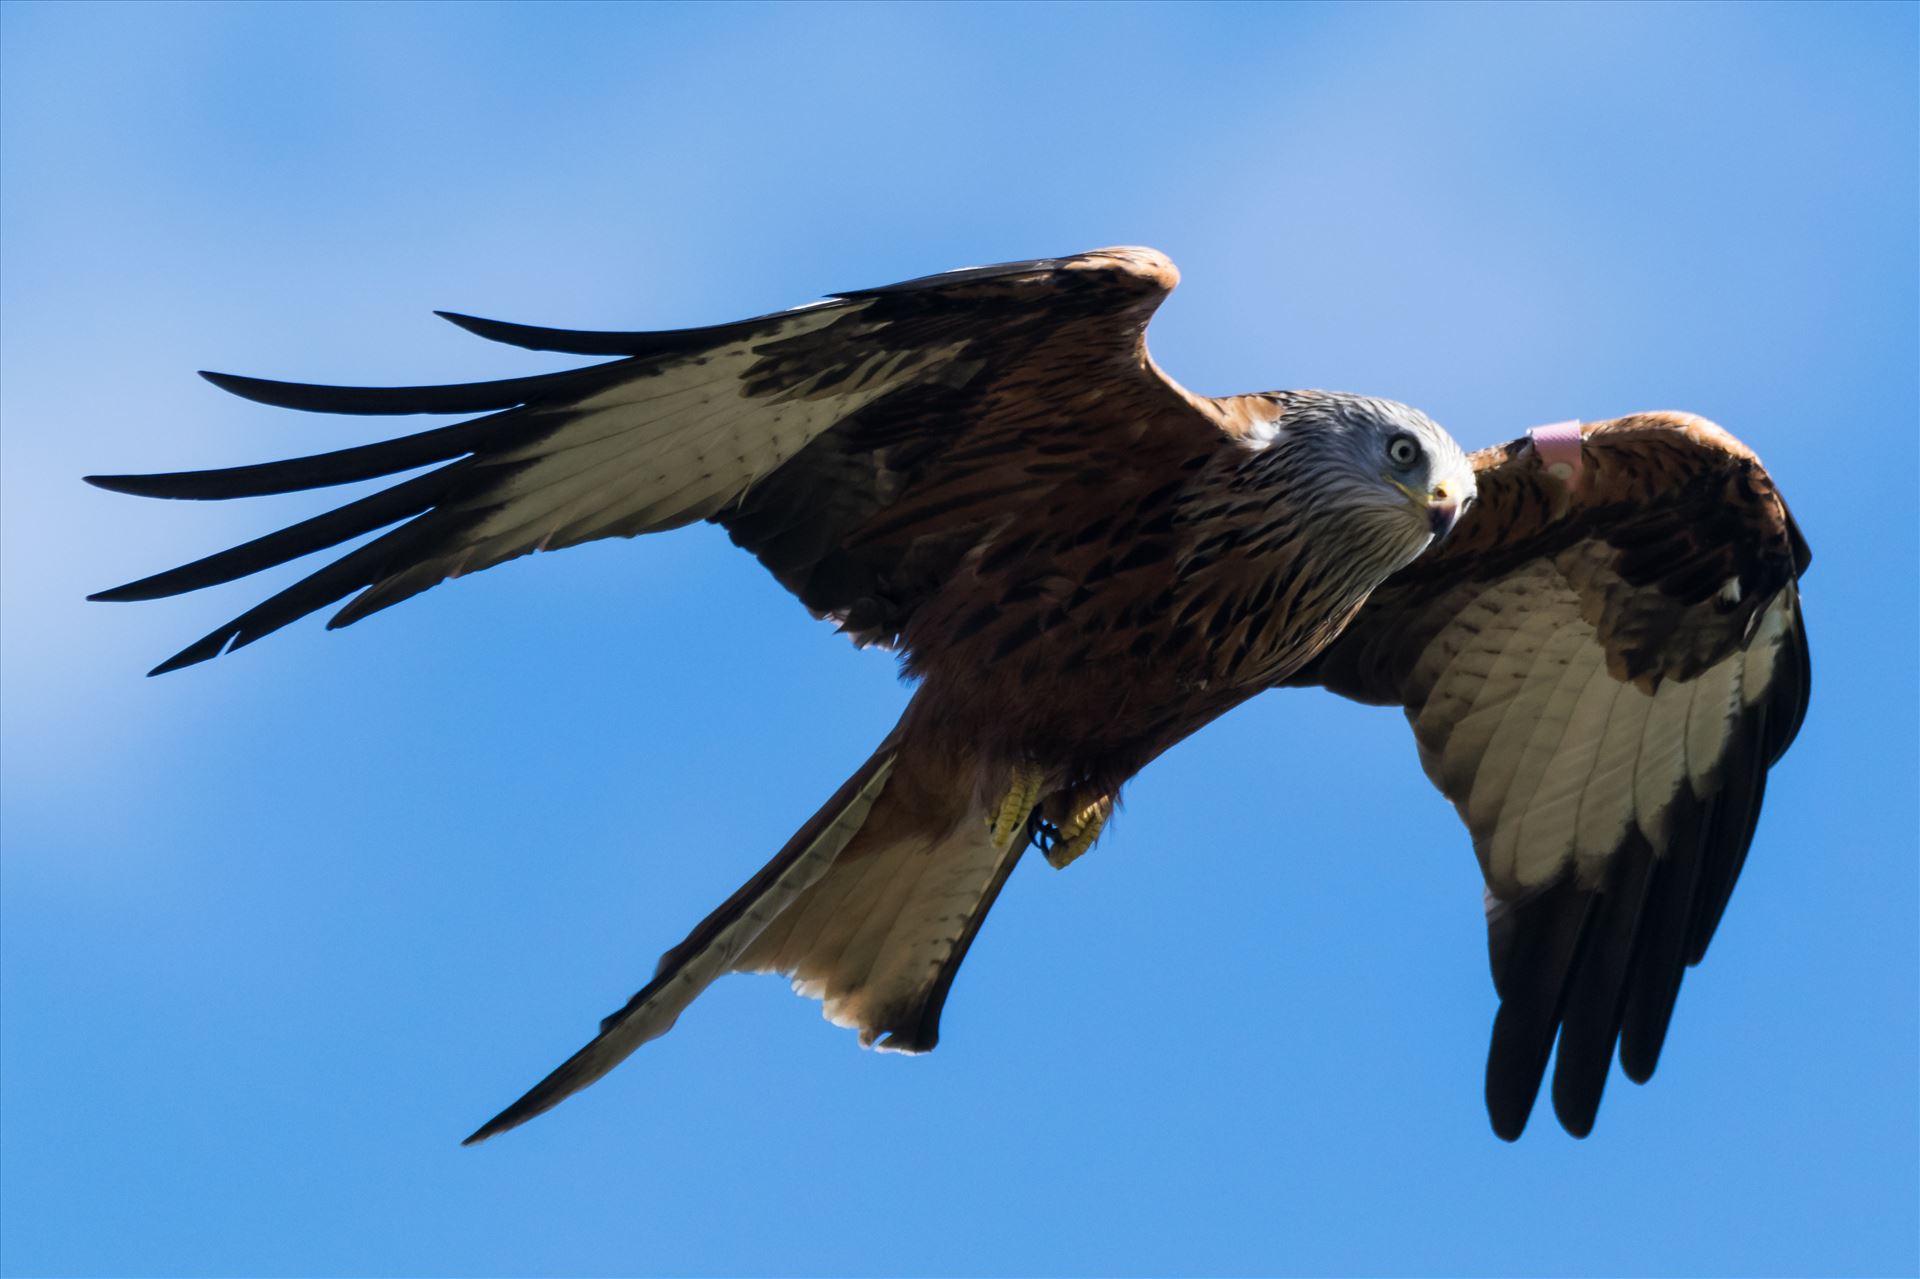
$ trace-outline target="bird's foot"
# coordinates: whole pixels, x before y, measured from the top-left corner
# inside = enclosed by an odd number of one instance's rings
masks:
[[[1004,850],[1025,832],[1028,819],[1040,798],[1043,779],[1039,770],[1029,765],[1016,765],[1012,771],[1008,790],[989,823],[989,838],[994,848]]]
[[[1114,803],[1110,796],[1102,796],[1084,806],[1058,825],[1058,838],[1043,850],[1050,865],[1057,869],[1064,868],[1089,850],[1098,839],[1113,811]]]

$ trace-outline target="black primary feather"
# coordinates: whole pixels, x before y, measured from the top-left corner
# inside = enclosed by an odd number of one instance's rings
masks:
[[[1564,995],[1552,1093],[1555,1112],[1563,1127],[1576,1138],[1590,1134],[1611,1068],[1627,997],[1627,983],[1638,954],[1640,924],[1655,859],[1650,844],[1636,831],[1611,860],[1610,880],[1596,898],[1589,933]]]
[[[1497,905],[1489,920],[1490,959],[1500,1003],[1493,1027],[1486,1076],[1486,1100],[1493,1129],[1503,1140],[1516,1141],[1524,1130],[1547,1067],[1565,1003],[1569,980],[1590,927],[1594,895],[1567,879],[1530,898]]]
[[[1700,886],[1707,842],[1716,826],[1720,804],[1717,797],[1704,803],[1692,799],[1691,790],[1683,790],[1670,817],[1668,852],[1656,862],[1641,923],[1642,935],[1629,983],[1620,1030],[1619,1056],[1624,1073],[1636,1083],[1646,1083],[1654,1072],[1675,1007],[1686,967],[1686,942]]]
[[[82,477],[85,482],[107,490],[137,496],[172,499],[215,500],[274,495],[346,484],[390,475],[438,462],[449,461],[486,446],[497,450],[526,443],[543,431],[554,429],[555,424],[515,410],[393,439],[314,455],[245,466],[141,475],[99,475]]]
[[[451,537],[485,517],[492,508],[456,512],[436,511],[394,528],[280,592],[195,642],[149,672],[156,676],[201,662],[251,643],[312,612],[328,606],[410,564],[423,547]]]
[[[833,303],[819,303],[731,323],[682,329],[642,331],[602,331],[553,328],[496,320],[450,311],[434,311],[437,316],[483,339],[530,350],[579,355],[652,358],[698,351],[739,340],[764,331],[770,322],[808,311],[831,307]]]
[[[582,398],[640,373],[625,360],[562,372],[480,382],[400,387],[361,387],[297,383],[204,371],[199,375],[229,393],[261,404],[303,411],[355,415],[458,414],[501,410],[536,402],[568,401]]]

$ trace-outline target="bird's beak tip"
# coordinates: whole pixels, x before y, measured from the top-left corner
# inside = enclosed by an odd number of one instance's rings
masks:
[[[1467,503],[1452,485],[1443,482],[1434,488],[1427,501],[1427,511],[1430,528],[1436,542],[1444,540],[1457,525]]]
[[[1400,483],[1396,480],[1390,480],[1407,498],[1414,509],[1425,513],[1435,542],[1445,538],[1453,529],[1472,500],[1473,490],[1471,486],[1463,490],[1451,482],[1443,481],[1424,493]]]

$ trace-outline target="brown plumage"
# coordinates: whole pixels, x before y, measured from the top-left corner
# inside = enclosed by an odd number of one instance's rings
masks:
[[[657,976],[582,1050],[470,1140],[514,1126],[580,1089],[668,1027],[704,985],[728,971],[780,971],[870,1044],[928,1050],[954,973],[1030,836],[1060,865],[1089,848],[1123,784],[1161,751],[1247,697],[1288,679],[1409,706],[1430,772],[1463,808],[1494,895],[1494,959],[1504,1001],[1488,1086],[1498,1130],[1516,1133],[1558,1032],[1570,1127],[1583,1130],[1624,1017],[1629,1070],[1651,1070],[1684,960],[1697,959],[1750,837],[1760,781],[1799,718],[1805,665],[1791,587],[1805,552],[1758,464],[1733,440],[1698,420],[1654,416],[1589,429],[1590,471],[1571,484],[1544,474],[1524,442],[1467,459],[1437,425],[1402,405],[1316,391],[1199,398],[1164,377],[1145,352],[1144,326],[1178,276],[1153,250],[1120,249],[931,277],[730,325],[666,333],[583,333],[448,316],[477,334],[531,348],[619,358],[566,373],[463,386],[358,389],[207,376],[233,393],[279,406],[348,413],[485,413],[476,420],[316,457],[215,471],[93,480],[146,496],[222,498],[294,491],[443,465],[334,512],[95,598],[149,599],[230,580],[393,524],[391,528],[169,659],[155,673],[202,661],[352,595],[330,624],[344,625],[445,580],[525,553],[714,520],[806,605],[862,643],[893,648],[920,687],[900,722],[871,758],[762,871],[663,958]],[[1651,750],[1622,807],[1609,720],[1601,716],[1594,817],[1568,838],[1503,824],[1507,796],[1525,824],[1543,773],[1518,735],[1567,718],[1556,748],[1577,753],[1590,724],[1552,699],[1580,674],[1582,707],[1630,694]],[[1528,615],[1551,620],[1549,640],[1514,640],[1485,660],[1476,647]],[[1452,539],[1415,562],[1468,508],[1477,468],[1484,497]],[[1515,721],[1475,753],[1465,745],[1495,711]],[[1526,670],[1487,679],[1487,659]]]

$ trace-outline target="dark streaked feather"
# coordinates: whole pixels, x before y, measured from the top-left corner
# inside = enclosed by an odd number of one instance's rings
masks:
[[[576,330],[527,325],[438,309],[435,314],[462,329],[485,339],[530,350],[590,356],[642,357],[647,358],[684,354],[749,337],[772,322],[809,310],[817,310],[829,304],[812,305],[722,324],[671,330],[611,331]]]
[[[276,407],[348,415],[460,414],[501,410],[533,402],[575,400],[619,382],[636,372],[624,361],[561,372],[473,383],[391,387],[360,387],[298,383],[204,371],[200,375],[212,384],[241,398]]]
[[[1723,764],[1723,788],[1717,797],[1715,825],[1707,833],[1701,883],[1686,946],[1687,964],[1696,965],[1703,959],[1737,881],[1757,824],[1765,791],[1767,766],[1764,753],[1752,739],[1743,734]],[[1765,731],[1766,717],[1764,705],[1751,713],[1751,721],[1759,731]]]
[[[419,518],[394,529],[283,590],[184,649],[148,673],[158,675],[192,665],[246,645],[379,579],[423,545],[485,515],[484,511],[449,513],[445,519]]]
[[[1715,829],[1723,794],[1702,803],[1686,793],[1677,803],[1678,811],[1672,816],[1668,852],[1655,863],[1647,893],[1647,909],[1641,921],[1642,935],[1628,988],[1619,1034],[1619,1057],[1624,1073],[1636,1083],[1646,1083],[1654,1072],[1674,1010],[1686,967],[1686,942],[1702,877],[1705,845]]]
[[[1571,973],[1563,1002],[1552,1095],[1555,1111],[1564,1128],[1576,1138],[1590,1134],[1612,1064],[1626,1000],[1628,979],[1639,953],[1636,946],[1655,858],[1651,847],[1636,834],[1611,861],[1609,881],[1595,901],[1589,941]]]
[[[337,544],[432,508],[455,487],[464,468],[455,463],[259,538],[168,571],[88,596],[91,601],[118,602],[157,599],[231,581]]]
[[[384,441],[315,455],[237,467],[141,475],[86,476],[85,482],[107,490],[137,496],[174,499],[216,500],[273,495],[358,482],[457,458],[484,446],[496,449],[519,446],[554,426],[551,421],[511,411]]]
[[[1563,1009],[1568,982],[1590,924],[1594,896],[1568,880],[1526,900],[1498,904],[1489,915],[1489,945],[1492,970],[1501,1000],[1493,1027],[1486,1076],[1486,1101],[1494,1130],[1503,1140],[1516,1141],[1524,1130],[1546,1070]]]
[[[853,299],[872,298],[914,292],[944,290],[956,286],[995,282],[1057,271],[1073,259],[1044,258],[967,268],[920,277],[888,285],[838,292],[833,295],[838,298]]]

